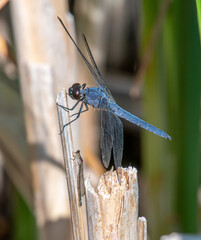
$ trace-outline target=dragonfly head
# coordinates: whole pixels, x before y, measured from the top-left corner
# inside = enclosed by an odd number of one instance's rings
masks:
[[[68,91],[71,98],[75,100],[79,100],[81,97],[81,92],[80,94],[81,86],[79,83],[76,83],[71,86],[73,87],[70,87]]]

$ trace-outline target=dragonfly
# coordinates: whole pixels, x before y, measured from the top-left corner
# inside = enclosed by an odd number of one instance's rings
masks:
[[[111,154],[113,150],[113,154],[114,164],[116,169],[121,166],[123,153],[123,125],[120,119],[121,118],[125,119],[132,123],[153,133],[161,137],[171,140],[171,137],[165,132],[148,123],[127,111],[122,108],[117,104],[110,91],[106,85],[100,72],[98,68],[88,44],[87,40],[84,34],[82,34],[83,41],[90,59],[91,64],[87,59],[82,52],[72,37],[62,21],[58,16],[58,19],[69,37],[81,56],[88,68],[96,82],[99,87],[94,87],[86,88],[86,84],[74,83],[68,90],[68,94],[72,99],[77,101],[73,107],[69,108],[63,107],[63,109],[67,111],[71,111],[75,109],[80,102],[80,107],[79,111],[71,116],[75,118],[63,126],[65,127],[73,122],[79,118],[81,114],[89,110],[88,106],[92,106],[93,108],[101,110],[101,123],[100,144],[102,160],[104,166],[108,168],[111,158]]]

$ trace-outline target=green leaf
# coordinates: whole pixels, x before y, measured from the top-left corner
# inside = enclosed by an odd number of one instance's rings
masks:
[[[201,39],[201,0],[196,0],[197,7],[197,11],[198,17],[197,15],[198,19],[198,21],[200,36],[200,41]]]

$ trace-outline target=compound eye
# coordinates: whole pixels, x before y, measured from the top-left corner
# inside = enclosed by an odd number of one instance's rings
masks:
[[[69,87],[69,94],[71,97],[72,98],[76,100],[78,100],[82,97],[81,96],[80,92],[81,86],[79,83],[75,83],[75,85],[74,83],[70,89]]]
[[[71,88],[73,87],[69,88],[69,95],[72,96],[73,94],[73,88]]]

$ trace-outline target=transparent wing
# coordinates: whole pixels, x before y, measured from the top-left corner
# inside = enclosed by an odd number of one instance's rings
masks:
[[[57,17],[60,22],[62,25],[64,29],[75,46],[79,53],[83,59],[87,66],[94,78],[97,83],[100,87],[102,87],[100,83],[99,84],[99,80],[97,74],[97,69],[96,71],[92,65],[91,65],[82,52],[78,46],[75,42],[71,35],[70,34],[62,21],[59,17]]]
[[[110,100],[115,102],[115,101],[110,91],[106,85],[100,72],[98,68],[96,63],[89,46],[85,35],[83,34],[82,33],[83,40],[89,56],[93,66],[91,67],[93,67],[95,72],[97,76],[96,82],[97,81],[98,81],[98,85],[102,87],[107,93],[110,99]]]
[[[111,151],[113,146],[114,136],[113,126],[112,119],[112,115],[110,112],[106,111],[101,111],[101,132],[100,143],[101,149],[102,161],[105,167],[107,168],[109,165],[111,157]]]
[[[115,166],[116,169],[121,166],[123,154],[123,125],[120,119],[116,116],[112,114],[113,115],[113,119],[114,133],[113,151],[114,160]]]
[[[121,166],[123,151],[123,126],[121,120],[116,116],[110,112],[106,111],[101,111],[101,138],[100,142],[101,148],[102,161],[106,169],[109,165],[111,157],[111,152],[113,147],[114,164],[116,169]]]

